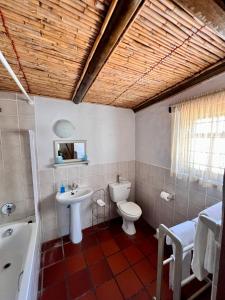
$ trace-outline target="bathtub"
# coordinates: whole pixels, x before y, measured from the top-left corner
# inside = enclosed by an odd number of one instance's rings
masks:
[[[37,300],[38,279],[40,260],[40,249],[39,226],[35,223],[20,222],[16,223],[11,223],[0,226],[0,300]],[[12,231],[11,236],[9,231]]]

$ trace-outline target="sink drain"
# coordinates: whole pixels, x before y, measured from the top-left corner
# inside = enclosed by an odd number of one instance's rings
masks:
[[[6,263],[3,267],[3,269],[8,269],[11,265],[11,263]]]

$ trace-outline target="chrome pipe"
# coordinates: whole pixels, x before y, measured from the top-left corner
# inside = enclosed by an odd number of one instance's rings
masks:
[[[27,93],[25,89],[24,88],[16,75],[9,64],[1,51],[0,52],[0,60],[2,64],[8,72],[19,88],[26,98],[26,101],[31,105],[35,104],[34,103],[33,101]]]

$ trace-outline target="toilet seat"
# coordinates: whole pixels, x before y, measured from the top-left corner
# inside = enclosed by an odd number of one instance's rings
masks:
[[[121,202],[123,203],[118,203],[118,207],[122,213],[128,216],[132,217],[136,217],[142,214],[142,210],[141,209],[136,203],[132,202]]]

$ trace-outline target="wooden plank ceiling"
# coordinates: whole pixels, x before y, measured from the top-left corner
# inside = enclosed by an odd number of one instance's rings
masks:
[[[146,0],[130,27],[129,27],[105,64],[87,93],[83,101],[130,108],[134,109],[157,95],[221,61],[225,58],[225,40],[202,18],[196,18],[193,13],[180,6],[171,0]],[[73,94],[93,45],[100,31],[111,1],[79,0],[0,0],[1,14],[0,18],[1,50],[29,93],[55,97],[71,100]],[[18,89],[0,65],[0,89],[16,91]]]

